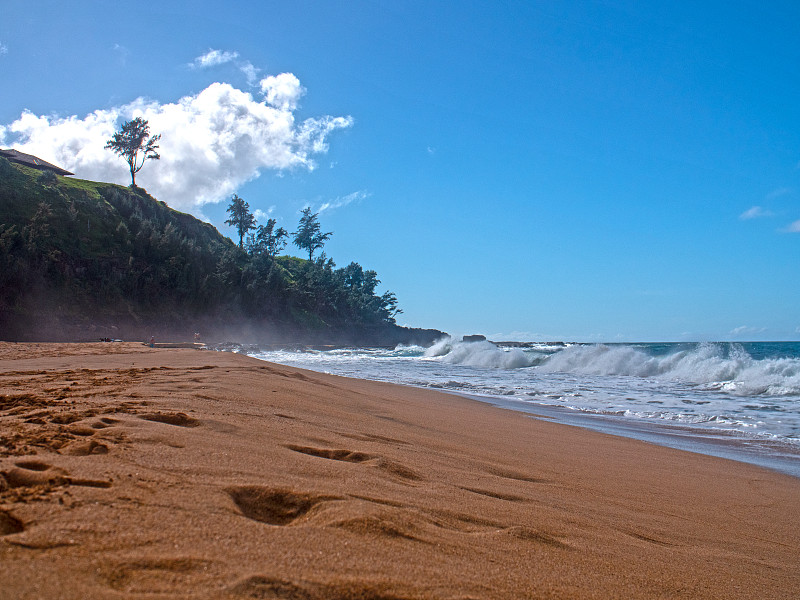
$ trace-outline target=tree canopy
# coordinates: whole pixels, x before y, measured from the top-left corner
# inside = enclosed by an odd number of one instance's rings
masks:
[[[259,225],[256,229],[256,234],[251,236],[252,238],[249,248],[249,252],[254,255],[263,254],[271,258],[273,258],[286,247],[287,242],[288,232],[282,227],[275,228],[277,221],[273,218],[269,218],[266,225]]]
[[[139,172],[147,159],[159,160],[160,156],[156,151],[159,147],[157,143],[160,139],[161,135],[150,136],[148,120],[137,117],[124,123],[119,131],[114,134],[113,138],[106,143],[105,148],[113,150],[117,154],[125,159],[129,166],[132,180],[131,186],[136,188],[135,174]]]
[[[321,227],[318,220],[318,213],[312,213],[310,207],[307,207],[301,211],[302,216],[299,223],[298,230],[292,234],[293,238],[293,243],[301,249],[308,251],[309,255],[309,262],[313,261],[313,255],[315,251],[322,248],[327,240],[332,236],[333,232],[321,233]]]
[[[255,229],[256,219],[249,209],[249,204],[243,199],[234,194],[226,211],[232,216],[225,223],[236,228],[239,235],[239,247],[244,248],[244,236],[251,230]]]

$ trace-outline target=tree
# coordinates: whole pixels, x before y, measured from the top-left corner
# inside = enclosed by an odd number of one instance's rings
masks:
[[[240,238],[239,247],[243,249],[244,243],[244,237],[248,231],[255,229],[256,220],[253,214],[249,210],[249,204],[243,199],[234,193],[227,211],[232,217],[224,222],[236,228]]]
[[[139,172],[147,159],[159,160],[160,156],[156,151],[159,147],[157,143],[160,139],[161,135],[150,136],[148,120],[137,117],[130,121],[123,123],[121,130],[115,133],[113,138],[107,142],[105,148],[113,150],[117,154],[125,159],[129,166],[132,179],[131,187],[136,187],[135,180],[135,174]]]
[[[270,258],[274,258],[279,252],[285,248],[287,241],[288,233],[284,228],[280,227],[276,230],[275,228],[277,221],[271,218],[267,222],[266,226],[262,225],[257,227],[256,235],[251,237],[253,238],[251,254],[265,254]]]
[[[298,230],[292,234],[293,238],[293,243],[301,249],[306,249],[309,253],[309,262],[313,261],[313,255],[315,251],[322,248],[333,232],[321,233],[321,228],[318,219],[318,213],[312,213],[309,206],[302,211],[302,216],[299,223]]]

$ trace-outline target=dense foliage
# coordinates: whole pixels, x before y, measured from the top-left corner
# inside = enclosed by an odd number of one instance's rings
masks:
[[[143,189],[60,177],[13,164],[0,157],[0,339],[30,339],[29,329],[55,328],[69,336],[70,330],[109,332],[109,328],[144,335],[155,327],[165,331],[257,329],[260,338],[286,339],[291,336],[334,341],[360,331],[377,335],[402,328],[396,328],[397,300],[392,292],[378,293],[378,274],[355,263],[339,268],[324,254],[313,260],[277,255],[285,245],[288,233],[273,222],[259,228],[242,249],[210,225],[171,209],[148,195]],[[57,331],[37,332],[40,338],[58,338]]]

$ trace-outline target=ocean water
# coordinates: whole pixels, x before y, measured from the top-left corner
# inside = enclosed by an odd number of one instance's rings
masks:
[[[475,397],[504,407],[540,415],[567,423],[686,449],[751,462],[800,476],[800,342],[760,343],[527,344],[509,345],[443,339],[429,348],[399,346],[393,349],[355,348],[291,351],[242,347],[235,349],[259,359],[334,374],[442,390]]]

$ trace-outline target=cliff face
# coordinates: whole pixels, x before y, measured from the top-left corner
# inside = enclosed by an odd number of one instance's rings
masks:
[[[148,195],[143,189],[53,176],[0,159],[0,340],[90,340],[100,338],[144,339],[152,336],[189,339],[198,331],[208,340],[239,339],[262,342],[352,343],[408,341],[413,337],[432,340],[442,333],[396,327],[390,307],[370,290],[356,289],[331,266],[289,257],[253,257],[244,252],[211,225],[174,210]]]

